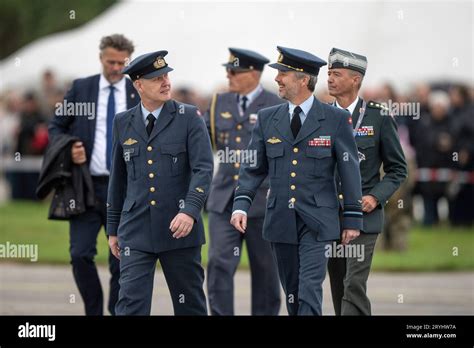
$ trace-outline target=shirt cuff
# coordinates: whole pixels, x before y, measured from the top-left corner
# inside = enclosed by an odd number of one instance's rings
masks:
[[[247,213],[245,211],[241,210],[236,210],[232,212],[232,216],[237,213],[243,214],[243,215],[247,216]]]

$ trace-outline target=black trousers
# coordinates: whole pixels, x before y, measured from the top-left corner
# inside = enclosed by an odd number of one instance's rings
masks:
[[[73,273],[75,281],[84,303],[86,315],[103,315],[103,293],[94,259],[97,252],[97,238],[102,226],[106,227],[106,205],[108,181],[106,177],[93,177],[94,186],[96,198],[96,206],[77,216],[70,220],[70,254]],[[115,315],[115,305],[118,299],[119,287],[119,277],[120,273],[119,260],[115,258],[109,249],[108,253],[109,269],[111,275],[108,308],[110,314]]]

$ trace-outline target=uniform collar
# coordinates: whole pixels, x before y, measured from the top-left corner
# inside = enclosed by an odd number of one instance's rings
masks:
[[[346,109],[351,113],[349,114],[353,115],[355,109],[359,101],[359,97],[358,97],[346,108],[341,107],[337,102],[336,100],[335,102],[335,106],[341,109]]]
[[[157,119],[163,108],[164,104],[160,107],[152,111],[147,110],[144,106],[143,103],[140,103],[142,115],[144,120],[146,120],[147,116],[151,113]]]
[[[251,104],[259,95],[263,90],[263,87],[259,84],[256,88],[244,96],[248,97],[247,98],[247,106]],[[238,102],[240,102],[243,96],[243,95],[238,94]]]
[[[314,101],[314,95],[312,95],[302,103],[299,106],[302,110],[305,115],[307,116],[309,112],[310,111]],[[288,102],[289,106],[289,111],[290,115],[292,115],[297,105],[294,104],[290,102]]]

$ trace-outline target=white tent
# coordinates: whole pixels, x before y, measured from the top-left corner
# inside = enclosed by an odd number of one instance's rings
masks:
[[[228,59],[228,46],[254,49],[273,60],[277,58],[276,45],[305,49],[325,59],[333,46],[367,55],[369,63],[364,86],[371,86],[378,82],[389,81],[402,88],[419,81],[445,79],[472,83],[473,71],[473,1],[420,2],[395,1],[352,1],[336,2],[314,1],[234,1],[143,1],[131,0],[118,3],[100,16],[77,29],[43,38],[32,43],[0,62],[0,91],[13,87],[29,87],[37,83],[44,69],[52,68],[61,79],[71,79],[99,72],[98,47],[100,38],[107,34],[122,33],[134,41],[136,48],[135,55],[164,48],[169,51],[167,62],[176,69],[171,75],[174,86],[187,85],[201,92],[210,92],[225,82],[225,74],[220,64]],[[273,87],[274,70],[269,68],[263,74],[264,83]],[[327,69],[322,68],[319,85],[324,87]],[[75,12],[76,19],[82,14]]]

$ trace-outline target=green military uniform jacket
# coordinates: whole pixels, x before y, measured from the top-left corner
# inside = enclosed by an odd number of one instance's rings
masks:
[[[359,153],[360,171],[362,182],[362,191],[363,195],[372,195],[378,200],[379,204],[371,213],[364,213],[363,222],[363,232],[368,233],[379,233],[383,230],[384,213],[383,208],[389,199],[407,177],[407,166],[398,135],[396,122],[387,110],[381,104],[371,101],[366,103],[365,113],[361,124],[355,132],[355,138]],[[352,115],[352,124],[355,128],[363,105],[363,100],[359,97],[359,101]],[[380,169],[382,165],[384,175],[382,176]]]

